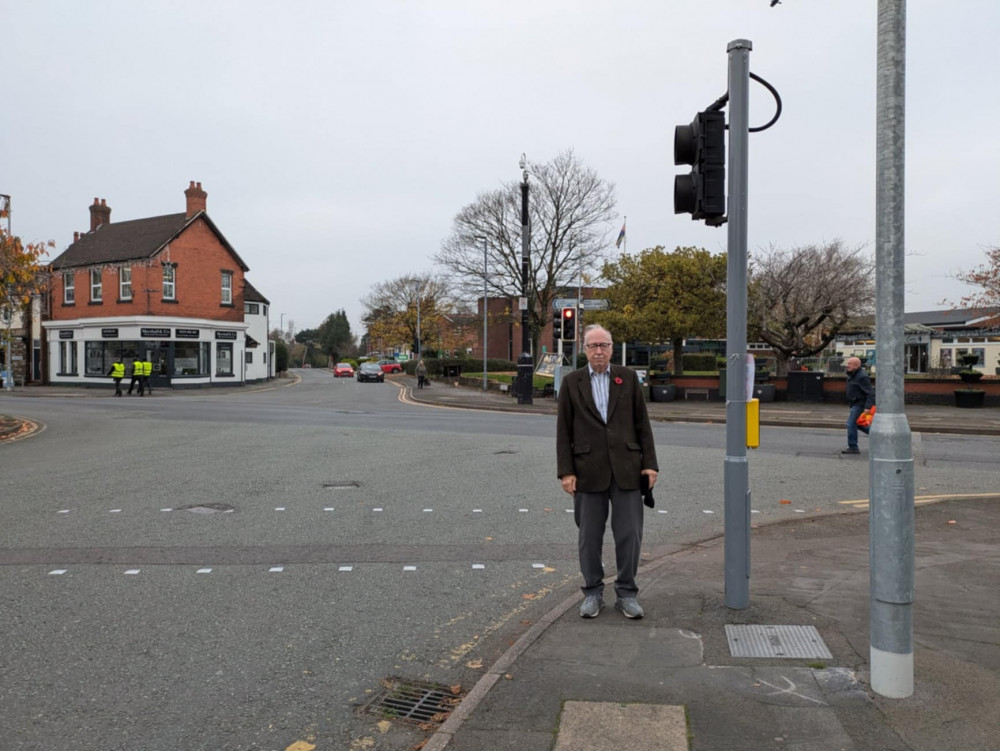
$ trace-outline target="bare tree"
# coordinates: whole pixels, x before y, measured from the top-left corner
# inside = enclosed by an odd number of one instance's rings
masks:
[[[839,239],[824,245],[812,245],[785,250],[772,247],[756,255],[751,268],[748,313],[749,324],[759,338],[772,346],[776,353],[778,375],[786,374],[789,358],[812,356],[826,348],[848,321],[872,313],[874,309],[875,279],[874,262],[862,246],[846,250]]]
[[[546,164],[530,166],[531,269],[528,282],[529,313],[532,340],[537,353],[539,336],[551,314],[551,304],[560,287],[573,283],[581,272],[597,270],[603,260],[610,244],[608,240],[609,224],[616,218],[614,185],[600,178],[595,171],[586,167],[570,149]],[[486,242],[487,292],[490,297],[517,297],[521,295],[521,203],[520,182],[512,181],[495,190],[482,193],[456,215],[451,233],[433,259],[446,270],[453,288],[462,299],[473,300],[483,294],[484,238]]]
[[[375,284],[369,294],[361,300],[364,309],[363,320],[369,335],[370,346],[385,348],[397,346],[411,347],[417,339],[418,307],[420,323],[420,337],[423,342],[434,342],[439,338],[439,316],[449,309],[447,284],[440,279],[425,274],[404,276]]]

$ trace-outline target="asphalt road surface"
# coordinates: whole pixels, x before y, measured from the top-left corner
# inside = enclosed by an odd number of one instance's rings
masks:
[[[167,751],[213,749],[408,749],[424,737],[421,730],[357,711],[392,676],[470,688],[488,665],[539,616],[579,586],[571,505],[554,476],[554,417],[436,409],[406,403],[398,386],[332,378],[327,371],[304,370],[301,384],[244,393],[112,398],[91,393],[69,398],[0,396],[0,411],[39,420],[45,428],[32,438],[0,446],[0,616],[4,636],[0,659],[0,745],[5,749]],[[755,523],[847,509],[868,494],[867,462],[841,457],[842,430],[763,429],[762,448],[749,454]],[[659,423],[654,427],[661,466],[656,509],[646,516],[645,548],[651,556],[722,531],[724,426]],[[917,495],[994,492],[1000,438],[914,435]]]

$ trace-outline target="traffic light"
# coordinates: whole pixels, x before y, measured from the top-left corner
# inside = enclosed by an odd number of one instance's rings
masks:
[[[674,214],[690,213],[693,220],[705,220],[710,226],[719,226],[726,221],[725,168],[725,114],[720,111],[704,111],[698,113],[691,125],[676,125],[674,139],[674,159],[676,165],[691,164],[693,168],[688,175],[676,175],[674,185]]]
[[[577,310],[573,307],[562,308],[562,339],[565,341],[575,341],[577,334],[576,318]]]
[[[562,331],[563,327],[562,322],[562,309],[557,309],[553,311],[553,323],[552,325],[553,337],[556,341],[562,338]]]

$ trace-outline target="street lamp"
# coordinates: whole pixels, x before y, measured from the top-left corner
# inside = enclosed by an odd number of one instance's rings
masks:
[[[519,165],[523,172],[521,188],[522,250],[521,298],[518,304],[521,308],[522,352],[517,361],[518,404],[533,404],[532,389],[533,363],[529,327],[528,299],[529,295],[528,282],[530,266],[530,237],[528,163],[525,154],[521,154]]]
[[[420,298],[422,286],[420,280],[415,280],[414,285],[414,291],[416,298],[417,322],[417,355],[418,363],[421,358],[422,347],[421,340],[421,302]]]
[[[487,392],[487,342],[488,333],[487,320],[488,316],[487,275],[488,271],[487,262],[487,238],[483,236],[476,236],[474,239],[483,243],[484,256],[483,277],[483,378],[483,390]]]

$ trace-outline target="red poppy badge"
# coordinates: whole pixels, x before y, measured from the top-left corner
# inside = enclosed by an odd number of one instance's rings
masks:
[[[620,385],[623,383],[622,379],[619,377],[615,377],[614,382],[616,383],[614,384]]]

